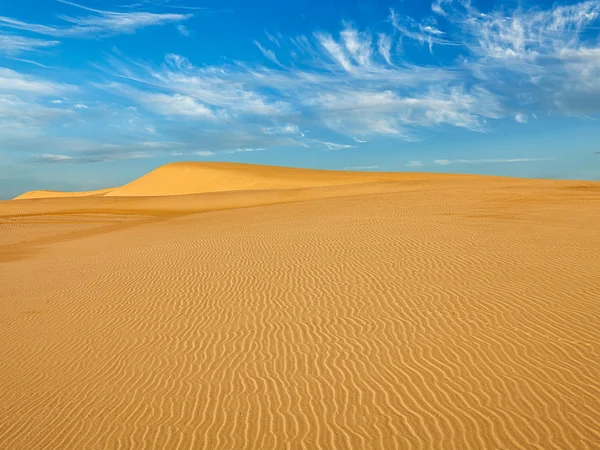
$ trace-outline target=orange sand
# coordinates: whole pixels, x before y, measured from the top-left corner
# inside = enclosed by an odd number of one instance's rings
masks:
[[[181,163],[165,166],[123,187],[76,194],[37,191],[0,204],[0,449],[7,449],[458,449],[600,449],[600,183],[454,175],[329,172],[230,164]]]

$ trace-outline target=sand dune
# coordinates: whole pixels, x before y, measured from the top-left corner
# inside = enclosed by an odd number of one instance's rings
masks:
[[[213,192],[248,190],[283,189],[350,184],[364,182],[373,182],[398,180],[398,174],[367,173],[355,172],[313,170],[282,167],[229,163],[171,163],[163,166],[136,180],[120,188],[115,189],[105,195],[110,196],[149,196],[176,195]]]
[[[33,191],[22,194],[14,199],[103,196],[116,197],[136,197],[184,195],[213,192],[278,189],[290,189],[323,186],[345,185],[349,184],[394,181],[410,176],[405,174],[341,171],[331,171],[233,163],[214,163],[184,162],[167,164],[121,187],[81,192]]]
[[[121,188],[90,196],[26,199],[0,203],[0,449],[126,448],[173,449],[600,449],[600,237],[600,183],[425,174],[362,174],[291,171],[249,166],[168,165]]]
[[[60,198],[83,197],[87,197],[102,196],[106,194],[112,190],[112,188],[103,189],[90,191],[68,192],[55,191],[49,190],[40,190],[30,191],[15,197],[15,200],[35,199],[42,198]]]

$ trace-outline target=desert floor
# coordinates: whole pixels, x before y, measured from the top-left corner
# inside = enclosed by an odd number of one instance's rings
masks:
[[[47,192],[28,193],[18,200],[0,202],[0,449],[517,449],[600,449],[600,183],[431,174],[270,173],[230,166],[173,165],[120,188],[56,197]]]

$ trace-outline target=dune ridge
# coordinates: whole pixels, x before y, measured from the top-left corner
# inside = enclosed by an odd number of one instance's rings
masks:
[[[116,197],[137,197],[183,195],[216,192],[246,190],[291,189],[311,187],[392,181],[399,181],[404,174],[398,173],[341,171],[308,169],[235,163],[178,162],[164,165],[123,186],[92,191],[74,192],[43,191],[33,191],[22,194],[14,199],[99,196]]]
[[[151,196],[133,195],[24,199],[0,203],[0,448],[276,449],[501,449],[575,450],[600,448],[600,266],[597,262],[600,251],[600,183],[426,174],[360,175],[329,186],[313,173],[310,186],[298,187],[294,178],[277,189],[260,180],[255,167],[242,177],[235,190]],[[129,188],[133,192],[180,192],[166,182],[152,191],[146,181]],[[206,182],[189,182],[185,190],[207,189]]]

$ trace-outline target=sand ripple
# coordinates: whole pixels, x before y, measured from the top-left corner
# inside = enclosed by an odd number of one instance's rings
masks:
[[[329,199],[322,193],[298,202],[209,212],[137,217],[123,223],[104,218],[85,234],[78,214],[59,239],[41,241],[39,230],[30,236],[36,251],[0,263],[0,448],[11,449],[316,449],[600,449],[600,234],[600,196],[597,190],[578,190],[558,182],[467,178],[432,179],[414,187],[332,189]],[[4,212],[11,219],[5,250],[28,242],[14,233],[32,223],[24,201],[19,212]],[[283,193],[264,193],[272,201]],[[100,199],[94,208],[107,207]]]

